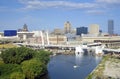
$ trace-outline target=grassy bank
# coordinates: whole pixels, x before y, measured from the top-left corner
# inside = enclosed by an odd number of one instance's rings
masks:
[[[9,48],[17,47],[17,46],[11,43],[7,43],[9,44],[0,44],[0,49],[6,48],[4,49]]]
[[[90,73],[86,79],[113,79],[120,78],[119,74],[120,72],[120,59],[110,55],[106,55],[105,57],[104,55],[100,63],[96,68],[97,69],[93,70],[94,71]],[[116,71],[117,70],[119,71]]]

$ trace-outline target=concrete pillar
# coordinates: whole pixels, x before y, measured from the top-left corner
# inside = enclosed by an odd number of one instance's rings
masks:
[[[68,49],[71,50],[71,48]]]
[[[42,45],[44,45],[44,39],[42,31],[41,32],[41,37]]]
[[[26,40],[27,39],[27,35],[25,34],[23,34],[23,40]]]
[[[50,44],[49,41],[49,37],[48,32],[46,32],[47,38],[47,44],[49,45]]]

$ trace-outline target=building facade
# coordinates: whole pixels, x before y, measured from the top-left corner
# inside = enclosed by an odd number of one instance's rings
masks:
[[[80,35],[81,37],[81,34],[87,34],[88,32],[88,28],[86,27],[80,27],[76,28],[76,35]]]
[[[71,24],[68,20],[66,23],[65,21],[64,28],[64,32],[65,34],[70,33],[71,33]]]
[[[53,34],[58,35],[60,35],[64,34],[64,31],[61,29],[58,28],[54,29],[54,30]]]
[[[108,20],[108,33],[111,35],[115,34],[114,33],[114,21],[112,20]]]
[[[50,44],[56,45],[59,44],[66,44],[67,38],[66,36],[62,35],[50,35],[49,38]]]
[[[28,32],[28,26],[25,24],[24,24],[22,29],[18,29],[18,32]]]
[[[89,28],[89,34],[98,35],[99,33],[99,25],[97,24],[91,24]]]
[[[107,48],[111,48],[120,47],[120,36],[101,36],[97,37],[82,37],[82,42],[85,43],[95,43],[99,42],[105,45],[106,45]]]

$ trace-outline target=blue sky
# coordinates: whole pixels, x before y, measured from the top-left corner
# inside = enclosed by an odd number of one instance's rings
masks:
[[[115,32],[120,34],[120,0],[0,0],[0,31],[2,31],[6,29],[18,29],[23,27],[24,23],[26,23],[27,24],[30,31],[35,30],[43,30],[45,29],[52,30],[55,28],[63,28],[66,21],[70,21],[70,24],[71,22],[73,28],[84,26],[89,27],[90,24],[98,24],[100,25],[100,29],[104,31],[102,32],[107,32],[107,22],[109,19],[113,19],[114,20]]]

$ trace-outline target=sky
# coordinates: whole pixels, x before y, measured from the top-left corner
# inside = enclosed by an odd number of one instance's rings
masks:
[[[0,31],[9,30],[13,29],[16,30],[22,28],[24,24],[27,24],[28,28],[30,31],[37,30],[48,30],[52,31],[53,29],[58,28],[62,29],[64,28],[64,24],[67,20],[68,21],[71,23],[73,29],[74,28],[83,26],[88,27],[92,24],[98,24],[103,32],[107,32],[108,24],[108,20],[114,20],[114,32],[120,34],[120,0],[0,0]]]

